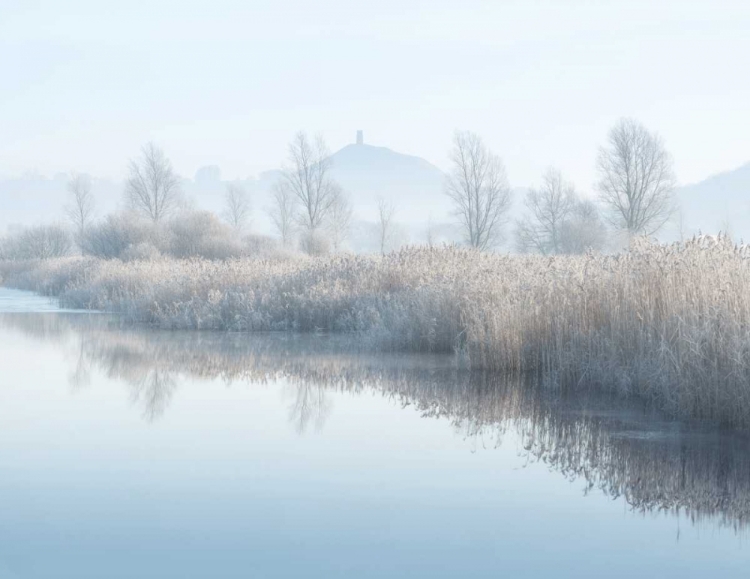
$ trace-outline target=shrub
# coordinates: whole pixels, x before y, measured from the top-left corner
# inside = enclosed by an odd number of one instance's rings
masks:
[[[267,236],[254,234],[250,234],[243,237],[242,240],[244,247],[244,252],[247,257],[269,259],[291,259],[295,255],[292,251],[285,249],[277,239]]]
[[[91,255],[105,259],[120,259],[125,261],[154,259],[163,254],[179,258],[203,257],[209,259],[225,259],[242,256],[244,249],[243,244],[236,236],[233,230],[218,220],[213,213],[201,211],[186,211],[177,215],[165,225],[159,225],[128,212],[122,212],[109,215],[101,222],[91,227],[86,236],[86,251]]]
[[[84,238],[85,252],[93,256],[105,259],[118,259],[126,257],[126,252],[134,253],[132,248],[149,244],[157,248],[159,241],[159,234],[155,225],[129,212],[121,212],[108,215],[103,221],[90,227]]]
[[[120,258],[125,261],[147,260],[145,261],[159,259],[162,255],[159,249],[149,242],[142,242],[134,245],[130,245],[121,253]]]
[[[70,232],[64,226],[56,224],[41,225],[25,229],[19,233],[9,236],[0,242],[0,259],[11,260],[25,260],[57,258],[66,256],[70,253],[73,246],[73,240]]]
[[[330,241],[322,232],[315,230],[310,231],[308,230],[300,234],[299,245],[300,250],[305,253],[312,256],[320,256],[329,254],[331,250],[331,245]]]
[[[182,212],[168,224],[168,240],[167,244],[168,252],[173,256],[179,258],[201,257],[209,259],[227,259],[241,256],[244,249],[234,230],[219,220],[213,213],[205,211]]]

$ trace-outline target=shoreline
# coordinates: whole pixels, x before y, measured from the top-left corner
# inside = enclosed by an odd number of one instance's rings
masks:
[[[550,389],[590,389],[637,397],[672,416],[743,429],[750,427],[750,355],[750,293],[750,268],[745,247],[737,247],[724,238],[706,237],[668,246],[643,243],[622,254],[548,257],[489,254],[458,248],[410,248],[381,257],[350,255],[282,260],[248,258],[224,261],[163,259],[125,262],[75,258],[0,265],[1,284],[61,298],[61,306],[114,313],[129,321],[170,330],[273,331],[354,333],[375,351],[457,353],[471,369],[500,373],[537,375]]]

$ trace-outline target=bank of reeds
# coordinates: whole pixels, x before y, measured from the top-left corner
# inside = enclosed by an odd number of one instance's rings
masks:
[[[459,351],[473,367],[502,372],[536,373],[555,388],[592,387],[644,398],[674,415],[708,420],[739,427],[750,427],[750,250],[724,238],[706,236],[669,247],[640,242],[624,254],[547,257],[490,254],[455,248],[411,248],[382,257],[344,256],[276,261],[247,259],[222,261],[164,259],[132,262],[67,259],[1,266],[4,284],[59,296],[64,306],[116,311],[132,320],[169,328],[240,330],[350,331],[366,334],[378,347],[418,351]]]

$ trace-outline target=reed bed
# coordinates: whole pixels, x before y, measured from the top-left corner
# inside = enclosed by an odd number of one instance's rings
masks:
[[[59,296],[64,306],[108,310],[132,320],[166,328],[247,331],[278,330],[359,332],[374,347],[395,350],[457,352],[474,368],[498,372],[536,374],[552,388],[594,388],[642,398],[673,415],[744,428],[750,427],[750,365],[747,361],[750,344],[750,250],[723,237],[702,236],[684,243],[663,246],[640,241],[623,254],[545,257],[490,254],[459,248],[410,248],[382,257],[353,255],[273,261],[248,258],[224,261],[162,259],[126,262],[72,258],[0,265],[4,284]]]

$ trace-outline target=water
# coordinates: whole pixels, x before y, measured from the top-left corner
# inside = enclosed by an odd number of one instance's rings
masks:
[[[746,526],[750,512],[750,461],[748,438],[670,421],[637,405],[592,397],[555,397],[510,380],[472,374],[458,367],[452,357],[360,354],[345,337],[163,332],[123,327],[110,316],[55,312],[48,301],[0,289],[0,464],[0,578],[385,577],[747,577],[750,554]]]
[[[41,296],[36,295],[30,292],[10,289],[0,287],[0,313],[18,312],[23,313],[33,313],[54,312],[58,313],[75,311],[61,309],[58,305],[56,300]]]

